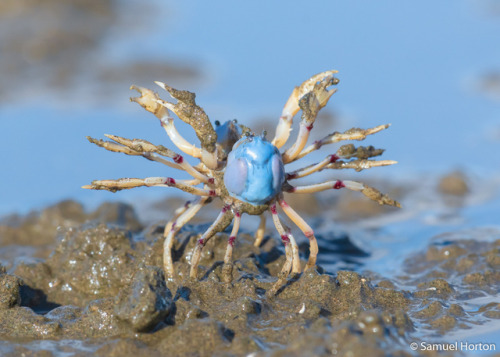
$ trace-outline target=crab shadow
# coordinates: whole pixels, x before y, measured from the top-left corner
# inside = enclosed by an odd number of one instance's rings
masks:
[[[358,247],[347,234],[343,233],[339,234],[332,232],[328,232],[324,234],[318,234],[316,237],[318,242],[319,250],[317,264],[323,266],[328,267],[327,271],[334,270],[357,270],[366,264],[366,260],[372,255],[359,247]],[[304,256],[308,253],[309,246],[308,242],[299,243],[299,250]]]
[[[50,311],[56,308],[62,305],[49,301],[47,295],[43,291],[39,289],[33,288],[27,285],[21,285],[20,288],[21,306],[29,307],[36,313],[40,315],[44,315]]]

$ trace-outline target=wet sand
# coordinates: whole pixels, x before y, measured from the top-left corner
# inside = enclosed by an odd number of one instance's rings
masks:
[[[0,260],[2,264],[0,278],[0,353],[6,356],[28,355],[33,356],[86,355],[90,352],[103,356],[146,355],[156,356],[213,355],[319,355],[358,356],[413,355],[423,353],[409,349],[410,342],[430,341],[455,335],[466,336],[481,327],[488,326],[494,331],[500,317],[500,305],[497,298],[500,286],[500,242],[498,230],[481,228],[444,234],[432,240],[423,251],[415,252],[406,257],[402,267],[394,266],[394,273],[387,277],[376,273],[341,270],[326,272],[320,267],[290,278],[274,297],[265,295],[273,285],[284,262],[283,249],[271,230],[260,248],[253,247],[253,237],[246,233],[239,235],[234,248],[233,278],[231,284],[223,281],[222,266],[228,233],[221,234],[209,241],[203,252],[198,282],[189,279],[189,256],[196,240],[208,225],[199,224],[186,227],[178,234],[173,253],[177,277],[176,281],[166,281],[161,266],[163,221],[143,226],[131,206],[108,202],[93,212],[86,212],[78,202],[66,201],[25,217],[10,216],[0,227]],[[345,236],[319,236],[320,257],[340,255],[362,258],[370,255]],[[307,258],[307,245],[301,245],[301,258]],[[461,190],[445,194],[466,195],[467,190]],[[335,254],[324,248],[336,243]],[[372,215],[380,214],[376,205]],[[437,351],[424,351],[429,356]]]

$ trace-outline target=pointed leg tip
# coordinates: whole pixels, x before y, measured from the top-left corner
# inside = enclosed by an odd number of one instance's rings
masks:
[[[173,266],[172,267],[168,266],[170,267],[164,267],[164,272],[165,280],[168,281],[174,281],[175,272]]]
[[[155,84],[162,88],[166,90],[166,86],[167,87],[165,83],[160,81],[154,81]]]
[[[131,85],[129,89],[134,90],[138,92],[141,96],[142,97],[148,94],[152,94],[153,92],[153,91],[147,88],[140,86],[135,85]],[[140,98],[132,97],[130,99],[131,101],[135,101],[140,100]]]
[[[233,265],[230,261],[229,263],[224,263],[222,267],[222,277],[223,282],[228,284],[232,282],[233,278],[232,277],[233,269]]]
[[[197,277],[197,269],[195,269],[191,268],[189,275],[189,279],[192,281],[196,281],[198,280]]]
[[[305,272],[309,270],[317,270],[316,262],[308,262],[304,268],[304,272]]]
[[[278,279],[278,280],[270,289],[266,291],[265,295],[267,299],[271,300],[275,299],[278,293],[284,282],[283,282]]]

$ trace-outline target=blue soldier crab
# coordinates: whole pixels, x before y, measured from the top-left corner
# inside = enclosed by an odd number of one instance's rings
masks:
[[[174,278],[175,274],[171,251],[176,233],[205,205],[217,196],[223,201],[224,206],[217,218],[198,240],[192,253],[190,276],[196,279],[198,265],[203,247],[215,234],[224,230],[233,222],[225,256],[223,270],[230,281],[232,265],[231,260],[233,245],[239,229],[242,214],[260,215],[260,223],[256,233],[255,245],[259,246],[264,235],[265,225],[265,212],[269,211],[275,226],[285,247],[286,259],[276,286],[284,282],[290,273],[300,273],[301,269],[297,244],[289,228],[282,224],[278,215],[278,206],[303,233],[309,239],[310,251],[305,270],[315,267],[318,250],[318,246],[313,230],[284,199],[283,192],[298,194],[345,188],[363,193],[367,197],[379,203],[399,207],[399,203],[371,187],[359,182],[336,179],[317,184],[301,186],[293,185],[289,182],[322,170],[351,168],[358,171],[374,167],[395,164],[389,160],[377,161],[369,158],[382,154],[383,150],[371,147],[355,147],[351,144],[343,146],[320,162],[289,172],[285,172],[285,165],[300,159],[325,145],[347,140],[361,140],[388,127],[383,125],[368,129],[353,128],[342,133],[334,132],[306,147],[308,137],[320,109],[324,107],[337,89],[329,88],[339,83],[334,75],[338,72],[333,70],[320,73],[310,78],[294,89],[284,107],[272,141],[266,140],[265,135],[256,135],[248,128],[231,120],[221,125],[217,120],[213,127],[203,109],[196,104],[194,93],[174,89],[161,82],[154,82],[168,92],[178,103],[165,102],[152,90],[135,86],[130,87],[140,92],[140,97],[131,98],[158,118],[173,143],[183,152],[201,160],[195,167],[186,161],[183,156],[161,145],[154,145],[148,141],[137,139],[127,139],[113,135],[105,135],[113,141],[98,140],[88,137],[89,141],[108,150],[143,157],[189,173],[194,178],[190,180],[178,180],[170,177],[126,178],[115,180],[96,180],[82,188],[115,191],[142,186],[154,186],[175,187],[199,197],[177,210],[173,219],[167,223],[164,232],[163,264],[167,278]],[[194,129],[201,143],[201,147],[197,147],[183,138],[176,129],[170,110]],[[293,117],[302,109],[302,116],[296,141],[287,149],[279,152],[289,138]]]

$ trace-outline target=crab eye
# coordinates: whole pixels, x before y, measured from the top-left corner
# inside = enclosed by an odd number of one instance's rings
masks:
[[[228,191],[236,195],[239,195],[244,192],[246,184],[247,178],[247,165],[245,161],[241,159],[234,159],[230,154],[230,158],[228,158],[228,163],[225,170],[224,179],[224,183]]]

